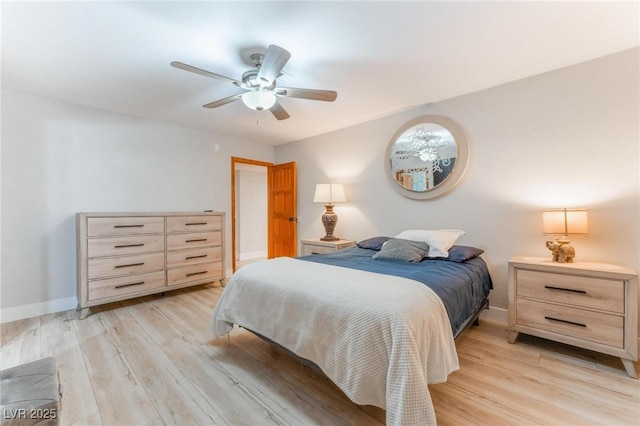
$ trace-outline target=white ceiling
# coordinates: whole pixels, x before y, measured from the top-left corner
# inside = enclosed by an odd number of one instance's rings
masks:
[[[276,145],[335,130],[420,105],[435,102],[610,54],[639,45],[639,2],[222,2],[2,2],[2,87],[87,106],[133,115]],[[336,90],[339,98],[332,103],[286,98],[280,101],[292,118],[279,122],[268,112],[256,113],[238,102],[213,109],[202,108],[203,104],[240,92],[234,85],[176,69],[168,64],[176,60],[238,79],[248,67],[248,54],[264,49],[271,43],[287,48],[292,55],[277,83],[282,86]]]

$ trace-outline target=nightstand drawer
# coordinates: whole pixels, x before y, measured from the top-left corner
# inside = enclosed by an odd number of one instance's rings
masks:
[[[335,251],[337,250],[333,247],[321,246],[305,244],[303,247],[303,255],[323,254],[336,252]]]
[[[301,240],[301,256],[320,254],[326,254],[336,252],[336,251],[351,247],[356,245],[356,242],[352,240],[342,240],[342,239],[330,241],[326,241],[319,239],[312,239],[304,240]]]
[[[568,275],[520,269],[517,272],[517,296],[556,302],[574,306],[601,310],[619,313],[624,313],[624,282],[615,280],[593,277],[587,277],[575,275]]]
[[[518,299],[516,310],[516,324],[556,333],[619,348],[624,348],[624,316],[607,314],[525,299]]]

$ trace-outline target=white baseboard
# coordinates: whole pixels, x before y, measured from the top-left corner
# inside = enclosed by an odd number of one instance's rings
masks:
[[[267,251],[253,251],[255,252],[250,252],[240,253],[237,260],[242,261],[249,260],[259,258],[266,258],[267,256]]]
[[[69,297],[71,298],[57,299],[44,302],[24,305],[8,308],[0,309],[0,323],[4,323],[43,315],[53,313],[60,312],[76,308],[78,303],[76,297]]]
[[[480,314],[480,319],[489,322],[495,323],[501,326],[507,327],[508,323],[508,310],[501,308],[491,307],[487,310],[485,310]]]

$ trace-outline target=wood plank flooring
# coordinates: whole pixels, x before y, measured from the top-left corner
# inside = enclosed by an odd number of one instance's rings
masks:
[[[385,410],[355,405],[324,376],[288,357],[244,330],[234,330],[229,338],[213,340],[208,328],[212,311],[222,291],[221,287],[206,285],[94,308],[86,320],[79,320],[75,310],[2,324],[0,363],[2,369],[48,356],[56,356],[63,393],[60,415],[62,425],[201,425],[218,424],[241,425],[384,425]],[[439,425],[597,425],[640,425],[640,381],[627,377],[619,359],[524,335],[514,344],[507,343],[507,332],[499,326],[481,321],[480,326],[472,328],[456,341],[461,367],[445,384],[430,385]]]

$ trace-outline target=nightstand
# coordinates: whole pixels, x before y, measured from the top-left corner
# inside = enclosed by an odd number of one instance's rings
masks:
[[[304,240],[301,240],[301,255],[303,256],[315,254],[322,254],[334,252],[338,250],[354,246],[356,245],[356,241],[348,240],[324,241],[320,239],[308,239]]]
[[[570,263],[552,262],[549,258],[515,257],[509,261],[509,342],[514,343],[520,332],[607,354],[620,357],[629,376],[637,378],[633,362],[638,360],[638,282],[637,273],[631,269],[609,264],[580,262]]]

